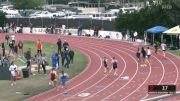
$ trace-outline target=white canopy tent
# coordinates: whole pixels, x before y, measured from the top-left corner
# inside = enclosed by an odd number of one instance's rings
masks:
[[[178,39],[179,41],[180,37],[180,26],[178,25],[174,27],[169,29],[170,30],[168,30],[164,32],[163,33],[163,34],[170,35],[171,35],[171,43],[172,41],[172,35],[174,35],[178,37]],[[178,47],[179,48],[180,43],[179,42],[178,40]],[[163,35],[161,40],[162,42],[163,39]]]
[[[162,33],[165,33],[167,35],[180,35],[180,26],[178,26],[180,25],[176,26]]]

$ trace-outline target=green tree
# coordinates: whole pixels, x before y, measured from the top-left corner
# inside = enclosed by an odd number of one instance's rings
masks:
[[[42,6],[45,2],[45,0],[10,0],[10,1],[14,6],[16,9],[31,9],[36,8]]]
[[[162,3],[152,5],[149,7],[144,8],[142,9],[138,12],[123,14],[120,13],[118,19],[116,21],[116,29],[119,31],[121,31],[125,29],[133,30],[134,31],[138,31],[139,33],[143,35],[144,31],[149,28],[157,25],[166,26],[164,27],[169,27],[169,28],[178,24],[180,24],[180,21],[177,19],[180,19],[180,14],[178,13],[180,10],[179,4],[176,4],[180,1],[175,2],[170,0],[165,1],[165,3],[164,0],[160,2]]]
[[[0,11],[0,26],[2,26],[3,25],[6,18],[5,19],[5,14],[4,13]]]

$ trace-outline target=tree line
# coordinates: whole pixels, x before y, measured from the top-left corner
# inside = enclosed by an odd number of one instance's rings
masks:
[[[145,30],[154,26],[159,25],[164,26],[170,28],[176,25],[180,24],[180,5],[180,1],[176,0],[161,0],[155,3],[151,2],[149,3],[154,3],[140,10],[141,11],[136,11],[132,13],[128,13],[124,14],[120,12],[115,24],[116,24],[116,29],[119,31],[124,31],[128,29],[129,30],[133,31],[137,31],[141,36],[143,35]]]

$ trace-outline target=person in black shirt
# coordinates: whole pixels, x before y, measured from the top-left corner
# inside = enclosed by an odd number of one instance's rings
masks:
[[[157,42],[154,44],[155,51],[156,55],[158,50],[158,46]]]
[[[31,67],[32,69],[32,62],[30,58],[27,62],[27,67],[29,71],[29,74],[32,74]]]
[[[67,68],[71,67],[70,66],[70,62],[69,49],[67,47],[65,51],[64,51],[66,62],[64,66]]]
[[[74,55],[74,51],[70,49],[69,53],[70,59],[70,63],[72,63],[73,65]]]
[[[143,62],[142,66],[146,66],[146,56],[147,54],[143,46],[141,50],[142,56],[142,62]]]
[[[14,46],[14,51],[16,54],[17,56],[18,52],[18,47],[16,43]]]
[[[9,52],[8,57],[12,51],[13,55],[14,53],[14,46],[12,42],[12,40],[9,44],[9,49],[10,47]]]
[[[141,53],[139,47],[138,48],[136,54],[137,59],[138,63],[139,66],[140,64],[140,59]]]
[[[3,42],[1,45],[3,56],[5,56],[5,46]]]
[[[61,60],[62,66],[64,66],[65,56],[65,52],[63,50],[61,53]]]
[[[103,60],[104,68],[104,74],[107,74],[105,73],[109,74],[108,61],[108,60],[105,56]]]
[[[115,57],[113,57],[111,64],[112,62],[112,66],[114,70],[114,76],[117,76],[118,75],[117,71],[118,65],[117,61]]]
[[[60,37],[57,42],[58,50],[58,54],[61,54],[61,50],[62,44]]]

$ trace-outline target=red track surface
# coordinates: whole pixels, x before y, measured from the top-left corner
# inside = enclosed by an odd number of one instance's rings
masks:
[[[161,95],[149,94],[147,93],[147,89],[148,85],[165,84],[175,84],[177,87],[177,91],[180,91],[180,81],[179,77],[180,73],[179,74],[180,68],[180,59],[168,53],[165,59],[159,51],[158,55],[153,54],[151,58],[152,60],[151,64],[146,67],[138,67],[136,60],[135,54],[137,46],[129,43],[117,41],[96,39],[92,38],[81,37],[65,36],[61,36],[62,40],[67,40],[70,44],[71,47],[80,51],[86,55],[89,60],[89,63],[86,69],[80,74],[76,77],[71,80],[68,84],[68,95],[66,96],[63,95],[63,89],[58,92],[54,89],[40,94],[26,100],[33,101],[139,101],[141,100],[159,96]],[[112,57],[114,56],[118,59],[119,65],[118,72],[119,76],[114,78],[112,74],[108,79],[103,73],[102,59],[105,55],[108,58],[110,67],[110,62]],[[23,35],[17,34],[15,39],[38,41],[36,40],[40,39],[45,42],[56,43],[58,37],[54,35],[31,35],[25,34]],[[180,97],[178,96],[173,96],[166,98],[160,101],[180,101]],[[86,97],[79,97],[78,95],[82,93],[90,93],[90,95]],[[121,80],[120,77],[122,76],[128,76],[131,78],[128,80]],[[0,34],[1,38],[4,38],[4,35]],[[113,71],[110,72],[113,74]]]

